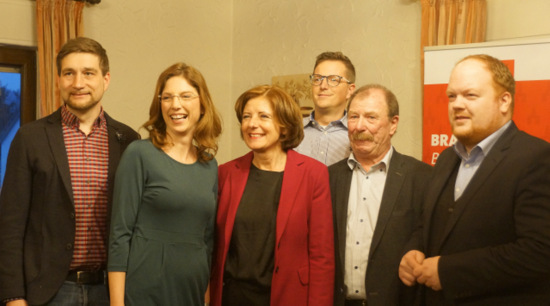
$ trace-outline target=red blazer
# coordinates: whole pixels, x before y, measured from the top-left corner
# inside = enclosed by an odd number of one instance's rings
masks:
[[[333,305],[334,261],[333,228],[330,191],[327,167],[320,162],[289,149],[287,156],[277,217],[276,230],[275,266],[272,279],[271,306],[306,305]],[[211,306],[221,306],[224,266],[230,243],[235,217],[248,177],[254,153],[251,152],[219,167],[219,200],[216,226],[216,243],[211,283]]]

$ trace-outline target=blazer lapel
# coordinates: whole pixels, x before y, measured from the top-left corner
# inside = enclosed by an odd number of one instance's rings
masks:
[[[124,139],[122,138],[125,136],[121,134],[114,126],[110,124],[110,117],[105,113],[106,120],[107,122],[109,154],[108,159],[108,179],[109,183],[114,182],[114,176],[116,172],[116,169],[121,157],[122,152],[121,151],[121,145]],[[110,187],[113,184],[109,184]]]
[[[378,218],[373,235],[369,254],[369,258],[373,254],[381,239],[388,221],[390,218],[396,204],[397,198],[405,178],[405,176],[402,172],[402,160],[401,155],[394,150],[390,163],[385,184],[381,203]]]
[[[276,233],[276,243],[278,245],[286,227],[290,214],[300,192],[299,189],[302,183],[304,177],[299,168],[303,161],[300,160],[296,152],[292,150],[287,150],[287,159],[284,171],[280,199],[277,212]]]
[[[337,171],[333,174],[339,179],[335,180],[336,184],[334,190],[338,191],[333,193],[336,195],[334,201],[336,206],[334,210],[336,223],[335,225],[336,229],[336,238],[338,242],[338,249],[340,260],[340,267],[344,268],[347,225],[347,218],[349,195],[353,173],[350,169],[347,163],[338,165]]]
[[[230,201],[227,213],[227,221],[225,224],[225,242],[226,248],[228,248],[231,237],[236,215],[248,178],[250,170],[253,155],[252,151],[241,158],[234,166],[236,171],[230,171],[231,178],[230,176],[226,183],[231,185],[227,187],[230,191]]]
[[[427,193],[425,197],[426,201],[424,209],[424,214],[423,218],[424,222],[423,231],[423,241],[426,248],[428,247],[429,240],[428,240],[432,217],[435,206],[445,185],[449,179],[454,169],[460,161],[459,157],[455,153],[452,148],[449,148],[440,155],[436,164],[432,177],[438,179],[431,179],[429,183],[430,185],[428,188]]]
[[[48,124],[45,128],[46,133],[52,154],[55,160],[62,181],[71,201],[74,206],[74,199],[71,181],[69,164],[64,142],[62,125],[61,120],[61,113],[59,108],[55,113],[50,116],[48,120]]]

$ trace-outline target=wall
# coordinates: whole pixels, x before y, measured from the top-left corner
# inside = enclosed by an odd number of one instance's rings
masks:
[[[35,1],[27,0],[0,0],[0,44],[7,44],[27,46],[36,46],[36,34]]]
[[[223,162],[238,156],[247,151],[240,137],[233,109],[234,102],[240,93],[257,84],[270,83],[272,76],[311,72],[315,56],[325,50],[341,50],[351,58],[357,69],[357,85],[376,82],[386,85],[396,93],[402,109],[398,132],[393,141],[398,151],[421,158],[421,92],[419,58],[420,0],[344,0],[340,1],[234,0],[185,1],[181,0],[104,0],[99,5],[86,7],[84,13],[86,35],[98,40],[105,46],[111,59],[112,83],[103,103],[110,114],[137,129],[146,119],[157,76],[167,66],[177,61],[185,61],[197,67],[205,76],[215,102],[223,116],[225,129],[222,138],[218,160]],[[550,21],[546,14],[550,9],[550,0],[488,0],[488,17],[487,40],[494,40],[550,34]],[[36,45],[34,0],[0,0],[0,43]]]
[[[232,1],[222,0],[196,1],[150,0],[126,0],[108,1],[104,0],[98,5],[86,7],[84,12],[85,34],[99,41],[108,52],[111,65],[111,83],[103,103],[111,115],[137,129],[148,119],[149,107],[152,100],[158,76],[164,69],[176,62],[182,61],[197,68],[204,75],[214,102],[223,114],[232,113],[233,105],[229,99],[231,90],[232,26]],[[220,149],[218,157],[225,161],[231,157],[231,139],[224,137],[219,145]]]
[[[528,37],[533,37],[550,34],[550,20],[547,13],[550,12],[550,1],[546,0],[524,0],[520,1],[514,0],[488,0],[487,11],[488,9],[487,26],[487,41]]]
[[[419,61],[420,51],[418,46],[420,38],[420,3],[416,1],[393,0],[361,1],[352,0],[334,1],[293,1],[289,0],[277,1],[261,1],[252,7],[247,0],[235,0],[234,18],[233,97],[256,84],[271,82],[271,77],[275,75],[306,73],[312,73],[315,58],[320,52],[340,50],[350,58],[354,64],[357,74],[356,82],[358,86],[374,82],[382,83],[394,91],[401,103],[401,122],[394,143],[399,151],[419,156],[421,152],[421,115],[420,98],[421,94]],[[236,148],[242,153],[247,149]]]

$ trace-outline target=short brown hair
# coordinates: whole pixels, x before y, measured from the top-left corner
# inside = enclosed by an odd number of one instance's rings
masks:
[[[399,105],[396,97],[394,93],[390,90],[384,86],[379,84],[369,84],[361,87],[354,91],[348,100],[347,110],[349,111],[350,106],[352,101],[356,98],[361,97],[365,97],[369,96],[371,91],[374,89],[378,89],[383,91],[385,96],[386,103],[388,108],[388,116],[390,119],[394,117],[399,115]]]
[[[80,37],[69,40],[65,43],[57,55],[56,60],[57,74],[60,75],[62,67],[61,68],[62,61],[66,56],[72,53],[88,53],[93,54],[98,56],[100,68],[102,72],[102,75],[106,75],[109,71],[109,61],[106,50],[96,41],[92,39],[85,37]]]
[[[163,71],[160,75],[158,79],[150,108],[150,115],[149,120],[142,126],[149,132],[151,140],[155,147],[160,148],[173,142],[166,133],[166,124],[163,118],[161,108],[161,102],[159,97],[162,93],[168,80],[173,77],[182,77],[193,87],[198,91],[202,113],[193,136],[194,143],[197,147],[199,161],[204,162],[210,160],[214,157],[218,150],[217,139],[221,132],[221,120],[217,111],[212,101],[206,82],[201,73],[196,69],[181,62],[172,65]]]
[[[273,109],[276,122],[281,128],[281,134],[279,140],[284,151],[297,147],[301,142],[304,136],[301,112],[298,103],[287,93],[281,88],[275,85],[261,85],[250,89],[240,95],[235,104],[235,110],[239,123],[242,123],[243,112],[246,105],[250,100],[259,97],[264,97],[271,105]]]
[[[355,83],[355,70],[354,66],[349,58],[340,51],[334,52],[327,51],[322,53],[317,56],[313,71],[321,63],[325,61],[340,61],[345,65],[346,69],[346,77],[351,83]]]
[[[512,112],[514,107],[515,83],[514,77],[508,68],[503,62],[496,58],[486,54],[476,54],[467,56],[457,62],[457,65],[462,62],[470,59],[475,60],[482,62],[486,66],[487,70],[491,73],[494,87],[496,91],[505,92],[510,92],[512,99],[511,106]]]

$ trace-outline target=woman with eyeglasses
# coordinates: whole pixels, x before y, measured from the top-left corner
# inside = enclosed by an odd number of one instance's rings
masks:
[[[302,120],[298,104],[280,88],[266,85],[253,88],[240,95],[234,107],[241,126],[241,135],[251,152],[219,167],[219,197],[216,227],[216,243],[211,284],[211,306],[259,305],[283,306],[294,305],[328,306],[333,304],[334,257],[332,212],[327,166],[293,150],[303,138]]]
[[[150,118],[143,126],[149,133],[149,139],[132,142],[122,157],[116,174],[110,238],[108,268],[111,305],[203,305],[209,280],[217,196],[217,163],[213,156],[217,150],[217,138],[221,132],[221,122],[210,96],[205,80],[198,70],[183,63],[177,63],[164,70],[158,79],[150,110]]]

